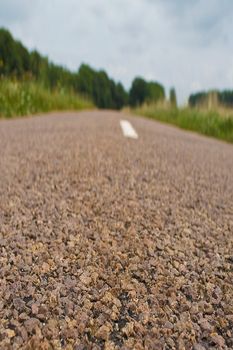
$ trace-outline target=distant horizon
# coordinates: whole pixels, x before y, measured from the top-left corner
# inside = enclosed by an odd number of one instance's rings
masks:
[[[85,63],[98,70],[105,70],[111,78],[122,83],[128,91],[135,76],[139,76],[148,81],[157,81],[165,87],[167,97],[171,87],[175,87],[179,104],[185,104],[190,94],[201,91],[233,89],[233,62],[231,56],[233,48],[233,38],[231,38],[231,14],[233,14],[233,3],[228,0],[219,1],[215,0],[202,0],[189,2],[182,0],[173,1],[169,0],[135,0],[133,6],[130,0],[116,0],[110,4],[105,0],[101,0],[98,5],[92,0],[87,0],[84,4],[79,1],[69,0],[57,0],[55,4],[48,3],[44,4],[41,0],[36,0],[32,3],[28,0],[3,0],[1,5],[0,26],[9,30],[16,39],[21,41],[29,50],[36,50],[56,64],[60,65],[74,72],[78,70],[81,64]]]

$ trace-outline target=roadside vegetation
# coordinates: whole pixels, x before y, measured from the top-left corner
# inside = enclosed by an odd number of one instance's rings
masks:
[[[193,108],[189,107],[179,108],[175,106],[170,103],[158,103],[156,104],[145,104],[133,110],[133,112],[139,115],[144,116],[163,122],[167,123],[172,124],[180,128],[189,130],[197,132],[205,135],[210,136],[227,141],[233,143],[233,110],[228,109],[220,107],[221,108],[210,109],[198,107]]]
[[[57,110],[73,110],[90,109],[94,107],[93,103],[89,100],[72,92],[56,88],[52,90],[37,82],[31,81],[21,81],[2,78],[4,79],[0,79],[0,117],[7,117],[7,118],[32,114]]]
[[[131,110],[133,113],[163,122],[175,125],[180,128],[193,131],[233,143],[233,91],[219,91],[213,90],[205,92],[201,92],[190,95],[188,105],[184,107],[178,107],[177,104],[176,92],[174,88],[171,88],[168,101],[164,98],[160,99],[155,103],[153,103],[146,101],[142,104],[139,104]]]
[[[92,100],[94,105],[100,108],[106,108],[121,109],[124,105],[128,103],[128,94],[124,89],[122,83],[116,83],[108,77],[107,73],[103,71],[97,71],[85,64],[81,65],[78,71],[72,72],[66,68],[59,65],[55,64],[35,50],[30,52],[21,42],[14,39],[8,30],[2,28],[0,31],[0,75],[1,79],[5,78],[16,81],[21,82],[25,80],[29,81],[33,81],[33,89],[36,88],[34,84],[38,84],[38,90],[45,95],[47,91],[47,100],[52,97],[51,105],[54,105],[55,98],[61,90],[63,91],[62,96],[63,102],[56,104],[56,109],[60,108],[60,105],[64,106],[64,101],[69,99],[68,95],[71,95],[72,103],[74,106],[74,94],[85,96],[87,99]],[[24,82],[22,86],[22,95],[25,91]],[[18,83],[17,88],[21,87]],[[48,101],[44,104],[48,105]],[[38,104],[35,108],[38,109]],[[65,99],[65,92],[67,96]]]
[[[8,30],[0,27],[0,117],[9,117],[59,110],[77,110],[94,107],[120,110],[128,106],[135,113],[157,120],[175,125],[181,128],[195,131],[206,135],[233,142],[233,91],[202,91],[190,95],[187,108],[178,108],[175,88],[171,88],[168,99],[166,99],[165,88],[156,81],[147,81],[140,77],[136,77],[133,81],[129,91],[125,90],[122,84],[111,79],[105,71],[92,69],[88,64],[82,64],[78,70],[73,72],[62,66],[55,64],[35,50],[30,52],[21,42],[14,39]]]
[[[58,109],[67,106],[69,110],[80,103],[84,106],[83,101],[79,96],[83,96],[92,101],[95,106],[99,108],[116,109],[118,110],[129,104],[135,106],[146,101],[154,102],[165,97],[163,86],[156,82],[147,82],[141,78],[135,79],[129,92],[125,90],[122,84],[111,79],[105,71],[101,70],[95,70],[86,64],[82,64],[78,70],[73,72],[62,66],[55,64],[35,50],[30,52],[21,42],[14,39],[8,30],[2,28],[0,31],[0,65],[1,91],[2,99],[6,100],[2,109],[2,115],[13,115],[19,112],[28,111],[49,110],[53,108]],[[17,107],[11,106],[7,102],[16,91],[16,89],[21,97]],[[35,90],[46,100],[43,103],[41,98],[32,97]],[[74,100],[76,93],[78,95],[76,103]],[[32,96],[25,99],[25,90],[27,96]],[[13,86],[13,92],[8,91]],[[31,90],[32,94],[27,91]],[[6,96],[3,95],[7,92]],[[25,82],[31,82],[31,84]]]

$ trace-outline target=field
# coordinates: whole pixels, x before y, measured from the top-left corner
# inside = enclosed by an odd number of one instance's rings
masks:
[[[63,89],[57,89],[51,90],[46,88],[41,84],[31,81],[19,81],[7,79],[0,79],[0,117],[4,117],[9,118],[13,117],[57,110],[75,110],[90,109],[94,107],[91,101],[70,91]]]
[[[204,108],[196,109],[198,108],[191,108],[187,107],[183,108],[178,108],[172,107],[167,104],[161,105],[163,104],[152,105],[154,104],[146,104],[141,107],[135,109],[132,111],[138,115],[144,116],[164,122],[169,123],[184,129],[195,131],[202,134],[224,140],[229,142],[233,142],[233,111],[229,109],[217,108],[213,110],[209,110]]]

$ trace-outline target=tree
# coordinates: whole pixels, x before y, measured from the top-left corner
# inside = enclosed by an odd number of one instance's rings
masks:
[[[155,103],[165,98],[165,93],[164,89],[162,85],[156,82],[147,82],[143,79],[139,77],[134,79],[133,83],[129,93],[129,104],[133,107],[141,105],[145,102],[150,103]]]
[[[98,108],[111,108],[118,109],[122,108],[127,101],[127,94],[122,85],[118,83],[117,85],[112,79],[110,79],[105,71],[96,71],[84,63],[80,68],[77,76],[76,87],[77,91],[82,93],[90,97]]]
[[[172,107],[177,108],[177,101],[175,88],[171,88],[170,91],[170,103]]]
[[[128,95],[123,86],[121,83],[119,83],[115,84],[112,80],[112,92],[113,104],[114,102],[113,108],[117,109],[121,109],[123,106],[127,105],[128,101]]]
[[[22,59],[20,53],[21,48],[18,42],[15,42],[9,31],[5,29],[0,29],[0,62],[1,60],[0,74],[8,76],[11,75],[21,76],[23,72],[23,64]]]
[[[195,107],[199,105],[203,104],[207,97],[207,93],[203,91],[193,94],[190,95],[189,98],[188,102],[190,107]]]
[[[147,84],[145,80],[139,77],[135,78],[132,84],[129,94],[129,102],[130,106],[135,107],[140,105],[144,103],[148,95],[148,91]]]
[[[20,79],[25,77],[30,77],[44,85],[47,88],[53,89],[60,88],[77,92],[85,95],[92,99],[96,106],[102,108],[107,108],[120,109],[129,103],[133,107],[145,103],[156,102],[164,98],[165,94],[163,86],[156,82],[147,82],[138,76],[133,82],[129,94],[124,88],[122,84],[112,80],[104,70],[97,71],[86,64],[81,65],[78,72],[72,72],[62,66],[55,64],[35,50],[30,52],[21,42],[14,39],[8,30],[4,29],[0,29],[0,76],[6,76],[8,77],[15,76]]]
[[[223,105],[227,107],[233,107],[233,90],[225,90],[221,92],[218,95],[219,102]]]
[[[153,102],[155,103],[161,100],[164,100],[165,96],[165,92],[164,87],[160,84],[156,82],[149,82],[148,84],[147,82],[148,89],[147,87],[148,91],[147,97],[146,99],[148,103]]]

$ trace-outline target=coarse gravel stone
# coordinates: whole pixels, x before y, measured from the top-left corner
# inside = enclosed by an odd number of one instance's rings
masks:
[[[233,158],[233,145],[204,137],[155,122],[110,111],[95,111],[76,113],[56,113],[45,116],[0,121],[0,349],[42,349],[108,350],[123,349],[176,349],[180,350],[233,349]],[[139,135],[139,140],[126,139],[122,134],[119,123],[120,119],[129,119]]]

